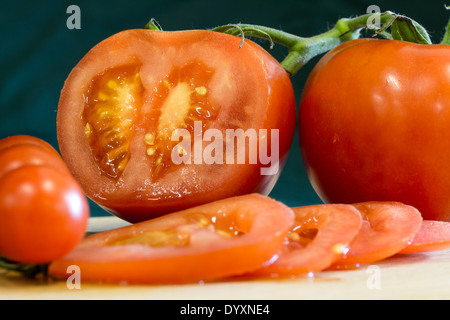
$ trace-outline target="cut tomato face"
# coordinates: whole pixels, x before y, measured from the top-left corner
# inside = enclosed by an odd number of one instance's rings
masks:
[[[449,248],[450,248],[450,222],[437,221],[429,220],[424,220],[418,233],[414,237],[412,241],[403,249],[398,254],[404,254],[426,252],[443,250]]]
[[[111,213],[131,222],[137,222],[197,205],[228,197],[256,192],[267,195],[279,176],[291,144],[295,128],[295,101],[293,89],[288,75],[278,62],[261,47],[247,39],[239,49],[241,38],[221,33],[201,30],[174,32],[167,32],[148,30],[127,30],[119,33],[101,42],[87,54],[71,72],[62,90],[57,119],[58,142],[62,156],[74,176],[82,186],[87,196]],[[270,169],[267,175],[263,169]]]
[[[419,211],[413,207],[395,202],[366,202],[353,205],[360,212],[363,219],[362,227],[354,239],[350,244],[349,249],[345,256],[334,263],[332,268],[336,269],[341,268],[355,268],[362,264],[370,263],[384,259],[397,253],[403,249],[410,243],[421,227],[422,221],[422,217]]]
[[[277,260],[273,263],[252,273],[252,275],[289,276],[321,271],[329,266],[335,261],[343,256],[348,251],[348,246],[360,229],[362,221],[361,214],[353,207],[349,205],[333,204],[315,205],[294,208],[295,220]]]
[[[213,280],[219,278],[249,272],[261,267],[279,251],[286,235],[293,222],[293,213],[291,209],[280,203],[262,195],[252,194],[218,201],[128,226],[88,236],[76,249],[63,258],[53,261],[49,268],[49,274],[59,278],[68,277],[67,266],[76,265],[80,267],[82,281],[117,283],[121,282],[132,283],[182,283]]]

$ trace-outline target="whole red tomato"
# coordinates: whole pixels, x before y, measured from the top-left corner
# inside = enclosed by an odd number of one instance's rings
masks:
[[[88,203],[79,186],[68,174],[49,166],[30,165],[7,172],[0,180],[0,254],[14,261],[29,263],[46,263],[63,256],[73,249],[83,238],[87,222],[89,209]]]
[[[289,150],[295,130],[296,116],[294,92],[288,74],[268,52],[250,40],[246,40],[242,45],[239,37],[217,32],[202,30],[167,32],[151,30],[127,30],[114,35],[98,44],[77,64],[68,77],[62,90],[57,115],[58,144],[63,158],[88,197],[110,212],[133,223],[216,200],[254,192],[268,194],[278,177]],[[239,132],[248,134],[242,144],[232,137]],[[270,167],[275,169],[267,175],[262,172]],[[174,161],[173,154],[184,161]],[[270,155],[270,160],[260,155]]]
[[[376,200],[388,200],[399,201],[416,207],[426,219],[450,220],[450,45],[421,45],[400,41],[365,39],[352,41],[335,48],[323,57],[310,75],[301,98],[299,115],[300,141],[303,158],[307,173],[314,188],[325,202],[351,203]]]
[[[16,262],[27,263],[46,263],[63,256],[73,249],[81,240],[84,236],[89,214],[89,205],[80,187],[67,168],[57,152],[46,142],[33,136],[17,135],[0,140],[0,256]]]

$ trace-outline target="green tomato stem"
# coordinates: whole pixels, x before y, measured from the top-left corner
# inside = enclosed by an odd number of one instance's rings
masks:
[[[446,30],[442,40],[441,43],[442,44],[450,45],[450,21],[449,19],[447,26],[446,25]],[[444,6],[446,10],[449,10],[450,8],[450,6]]]
[[[445,33],[441,42],[441,44],[448,45],[450,45],[450,21],[449,19],[448,25],[447,25]]]
[[[157,19],[152,18],[145,26],[146,29],[158,31],[163,31],[160,25],[156,20]]]
[[[222,32],[234,35],[241,35],[242,39],[246,36],[250,36],[267,39],[274,42],[282,45],[288,48],[288,54],[281,63],[284,69],[292,76],[314,57],[326,52],[347,41],[359,38],[361,29],[365,28],[369,28],[375,31],[375,33],[392,40],[392,36],[385,32],[400,16],[388,11],[383,13],[362,15],[354,18],[344,18],[339,20],[333,28],[326,32],[312,37],[301,37],[286,32],[271,28],[257,25],[239,24],[220,26],[212,29],[212,31]],[[370,22],[377,17],[378,26]]]

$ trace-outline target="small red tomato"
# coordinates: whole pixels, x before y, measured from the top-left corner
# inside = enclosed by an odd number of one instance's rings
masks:
[[[1,141],[0,139],[0,151],[6,148],[17,145],[32,145],[39,146],[46,149],[47,151],[51,152],[57,156],[59,156],[58,152],[47,142],[39,138],[33,136],[25,135],[13,135],[15,136],[10,136],[2,139]]]
[[[42,165],[51,166],[63,172],[70,174],[63,160],[54,152],[44,147],[34,144],[16,144],[0,150],[0,177],[7,172],[26,165]]]
[[[5,257],[14,261],[26,263],[47,263],[66,254],[78,244],[84,235],[89,213],[88,203],[80,188],[73,178],[67,174],[52,167],[30,165],[18,168],[5,173],[0,179],[0,254]]]

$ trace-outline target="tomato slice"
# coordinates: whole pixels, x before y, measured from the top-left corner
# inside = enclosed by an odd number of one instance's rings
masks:
[[[352,206],[341,204],[327,204],[325,205],[314,205],[294,208],[295,221],[286,238],[285,244],[282,249],[277,260],[273,263],[252,273],[252,275],[262,275],[279,276],[296,275],[320,271],[328,267],[335,261],[343,256],[346,252],[350,243],[359,231],[362,223],[361,213]]]
[[[411,243],[399,252],[399,254],[419,253],[422,252],[437,251],[446,249],[450,247],[450,222],[439,221],[429,220],[424,220],[418,233],[414,237]]]
[[[286,235],[293,222],[292,210],[279,202],[258,194],[252,194],[218,201],[128,226],[87,236],[77,248],[62,259],[54,261],[49,268],[50,274],[60,278],[68,277],[67,266],[76,265],[80,267],[82,281],[117,283],[117,282],[138,283],[181,283],[208,280],[249,272],[260,267],[280,250]]]
[[[350,248],[346,255],[333,264],[331,268],[355,268],[362,264],[370,263],[384,259],[397,253],[406,247],[411,241],[420,229],[422,222],[422,217],[419,211],[411,206],[396,202],[365,202],[363,203],[354,204],[354,207],[360,211],[363,219],[363,223],[359,232],[350,244]]]
[[[150,30],[125,30],[102,41],[86,54],[69,75],[62,90],[58,108],[57,121],[58,142],[62,156],[73,175],[82,186],[87,196],[111,213],[131,222],[136,222],[228,197],[252,193],[268,194],[278,178],[289,151],[295,130],[295,96],[289,76],[279,63],[259,45],[247,39],[240,48],[241,38],[230,35],[206,30],[166,32]],[[266,174],[261,172],[270,167],[274,170]]]

